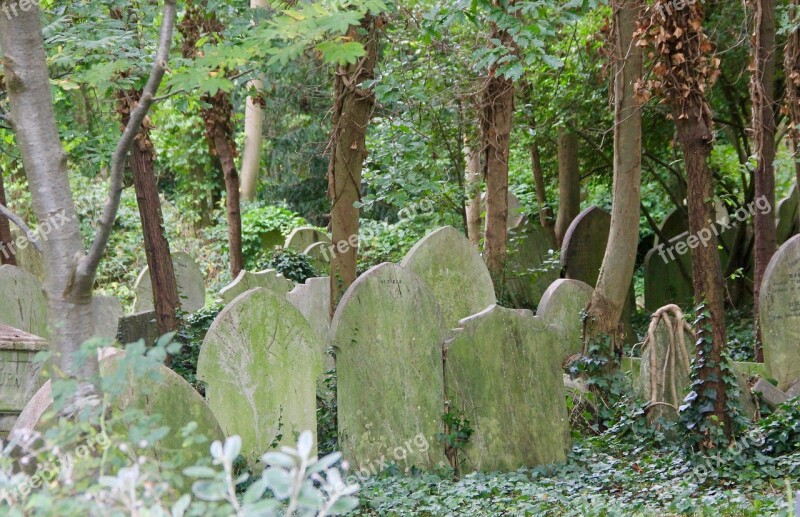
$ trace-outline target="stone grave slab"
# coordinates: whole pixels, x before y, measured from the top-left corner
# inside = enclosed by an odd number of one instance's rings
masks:
[[[779,201],[777,208],[776,235],[778,244],[781,245],[800,231],[800,222],[798,212],[798,201],[797,184],[794,182],[787,197]]]
[[[556,264],[544,264],[551,257],[550,251],[557,248],[552,234],[545,230],[538,222],[526,218],[521,224],[509,231],[509,247],[506,274],[506,290],[511,301],[516,308],[536,308],[542,296],[552,282],[560,277],[560,266]]]
[[[116,338],[121,344],[129,344],[144,340],[147,346],[152,346],[160,336],[157,325],[156,315],[154,311],[148,311],[127,316],[123,316],[119,320]]]
[[[302,227],[294,230],[287,236],[284,247],[288,249],[292,249],[300,253],[302,253],[312,245],[318,242],[324,242],[330,245],[331,243],[330,237],[323,232],[313,227]]]
[[[280,294],[286,294],[294,288],[294,283],[273,269],[253,273],[245,270],[241,271],[235,280],[220,291],[219,298],[223,304],[228,304],[242,294],[252,289],[259,288],[265,288]]]
[[[330,257],[332,256],[332,252],[330,249],[330,244],[326,242],[316,242],[304,250],[303,253],[309,257],[314,267],[319,275],[323,276],[329,273],[330,263]]]
[[[0,292],[4,294],[0,298],[0,323],[44,338],[49,337],[47,322],[47,301],[40,282],[34,275],[18,267],[9,265],[1,265],[0,270]]]
[[[557,344],[561,350],[561,362],[573,355],[581,353],[583,349],[582,337],[583,329],[582,314],[591,298],[593,291],[592,287],[577,280],[559,279],[552,283],[542,297],[537,309],[537,316],[543,320],[558,337]]]
[[[103,295],[95,295],[92,300],[93,306],[93,319],[94,325],[93,336],[112,339],[116,339],[120,320],[124,315],[124,310],[121,302],[115,297]]]
[[[42,363],[34,361],[36,354],[47,349],[47,343],[44,339],[5,325],[0,325],[0,437],[6,436],[11,429],[18,416],[42,384],[40,377]]]
[[[205,282],[203,274],[196,262],[186,252],[173,252],[172,257],[182,310],[189,313],[198,311],[205,306]],[[149,274],[149,268],[145,267],[137,279],[134,289],[136,293],[136,299],[133,312],[138,313],[154,310],[151,280]]]

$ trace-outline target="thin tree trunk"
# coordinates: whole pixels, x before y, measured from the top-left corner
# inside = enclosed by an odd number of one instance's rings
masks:
[[[330,314],[334,313],[342,295],[356,279],[357,271],[358,236],[360,227],[359,210],[355,205],[361,198],[362,165],[367,155],[366,144],[366,133],[375,105],[374,92],[361,86],[364,82],[373,78],[378,55],[378,37],[377,18],[367,14],[359,26],[351,27],[347,36],[363,44],[366,51],[365,55],[354,64],[337,68],[334,83],[334,106],[332,118],[333,130],[330,144],[331,154],[328,172],[328,194],[331,201],[331,224],[333,251],[330,266],[330,285],[331,289]]]
[[[786,101],[790,122],[790,129],[789,133],[793,146],[795,170],[795,177],[798,187],[798,196],[800,196],[800,153],[800,28],[791,33],[787,39],[784,55],[784,71],[786,79]],[[800,0],[791,0],[790,15],[791,22],[796,24],[800,11]]]
[[[248,96],[246,100],[245,113],[245,139],[241,170],[241,199],[248,202],[254,201],[256,195],[259,175],[263,130],[263,100],[259,97]],[[250,7],[254,9],[262,8],[267,6],[267,0],[251,0]],[[250,82],[249,87],[258,92],[262,91],[263,85],[262,81],[257,79]]]
[[[753,49],[755,67],[751,79],[752,119],[757,158],[757,167],[755,171],[755,199],[766,199],[769,207],[775,206],[775,176],[774,163],[776,151],[775,146],[775,135],[776,129],[774,92],[775,88],[776,44],[776,0],[754,0],[755,16],[755,31]],[[756,340],[755,351],[756,361],[763,361],[763,353],[759,317],[759,298],[763,277],[768,264],[777,249],[775,217],[773,211],[765,211],[757,210],[754,216],[755,243],[754,302],[754,312],[756,324]]]
[[[603,261],[596,286],[587,308],[588,319],[593,335],[612,335],[613,343],[622,342],[616,338],[618,326],[629,292],[634,270],[638,244],[640,213],[642,126],[641,107],[636,98],[635,86],[642,76],[642,49],[634,43],[634,36],[642,9],[642,0],[617,0],[613,3],[614,13],[614,35],[615,47],[614,60],[615,78],[614,171],[611,228]]]
[[[0,213],[0,264],[16,265],[16,261],[15,250],[10,229],[10,221]],[[2,172],[0,170],[0,205],[8,207],[4,184],[4,180]]]
[[[555,230],[558,246],[560,246],[571,223],[580,212],[580,175],[578,157],[578,139],[576,135],[563,128],[559,131],[558,142],[559,190],[559,204]]]
[[[481,182],[480,154],[466,147],[464,153],[467,157],[466,182],[466,188],[468,200],[466,208],[468,237],[471,243],[479,248],[482,235],[481,200],[481,190],[480,186]]]
[[[556,242],[555,226],[552,209],[547,203],[546,189],[538,144],[534,138],[530,146],[531,162],[532,173],[535,185],[537,201],[539,205],[539,217],[541,226],[549,233],[551,234],[553,242]]]

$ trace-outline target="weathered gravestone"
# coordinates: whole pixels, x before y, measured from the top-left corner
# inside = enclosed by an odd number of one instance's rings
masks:
[[[464,235],[451,226],[445,226],[434,231],[419,241],[407,254],[399,265],[418,275],[431,290],[442,311],[447,328],[455,328],[459,320],[482,311],[497,302],[491,277],[483,259],[478,252]]]
[[[311,262],[318,274],[322,276],[329,273],[330,263],[330,258],[333,253],[331,249],[331,244],[324,242],[318,242],[311,245],[302,253],[310,258]]]
[[[445,461],[443,450],[435,436],[442,431],[443,394],[442,346],[446,328],[441,310],[433,293],[416,274],[394,264],[384,263],[369,270],[352,284],[342,299],[332,321],[331,336],[336,355],[338,382],[338,417],[340,444],[344,457],[358,469],[373,470],[383,463],[395,462],[402,468],[431,468]]]
[[[186,252],[174,252],[172,257],[180,301],[182,310],[189,313],[198,311],[205,306],[205,287],[203,274],[196,262]],[[149,272],[149,268],[145,267],[138,277],[134,288],[136,295],[136,299],[133,312],[138,313],[154,310],[152,286]]]
[[[315,277],[307,279],[304,284],[299,284],[286,294],[288,301],[303,314],[319,338],[320,343],[326,346],[330,329],[330,277]]]
[[[525,218],[521,224],[508,232],[509,249],[505,279],[507,293],[514,306],[522,308],[535,308],[546,290],[560,275],[560,265],[546,262],[551,258],[551,251],[557,248],[552,234],[544,229],[538,222]]]
[[[255,468],[263,453],[275,445],[292,445],[298,433],[309,430],[316,434],[316,382],[323,370],[319,339],[302,314],[286,300],[285,296],[260,287],[239,296],[220,313],[211,326],[204,340],[198,361],[197,378],[205,384],[208,403],[226,435],[240,435],[243,441],[243,454],[248,463]]]
[[[21,268],[37,277],[40,281],[44,281],[45,275],[45,269],[43,255],[31,244],[18,227],[12,224],[11,231],[12,241],[15,243],[19,242],[25,244],[24,247],[20,247],[15,244],[13,250],[14,256],[16,260],[16,265]],[[1,250],[5,255],[9,250]]]
[[[524,208],[516,195],[509,191],[507,200],[508,204],[507,227],[509,230],[516,227],[522,223],[525,215],[525,211]],[[486,193],[481,194],[481,208],[482,212],[486,212]],[[485,228],[485,220],[481,221],[482,226],[481,233],[483,233],[483,228]]]
[[[157,341],[160,336],[157,326],[156,315],[154,311],[149,311],[121,317],[119,320],[116,338],[121,344],[131,344],[143,339],[147,346],[151,346]]]
[[[93,337],[116,339],[118,333],[119,323],[120,319],[124,316],[124,310],[121,302],[116,297],[101,295],[95,295],[92,300],[93,308]]]
[[[49,336],[47,324],[47,301],[40,282],[34,275],[18,267],[3,264],[0,268],[0,324],[4,324],[31,334],[45,338]]]
[[[294,283],[286,278],[275,270],[271,269],[255,273],[244,270],[242,270],[235,280],[220,291],[219,298],[224,304],[228,304],[242,294],[252,289],[259,288],[265,288],[270,290],[279,294],[286,294],[294,288]]]
[[[676,237],[661,247],[651,249],[644,258],[644,305],[647,310],[654,311],[669,304],[675,304],[685,311],[689,311],[693,306],[693,289],[691,277],[692,272],[691,261],[691,255],[687,253],[680,255],[673,253],[671,258],[666,251],[679,242],[683,242],[688,236],[687,232]]]
[[[198,459],[208,457],[209,444],[213,440],[224,440],[222,430],[205,402],[193,387],[179,375],[163,365],[143,357],[133,357],[120,350],[107,348],[99,352],[101,377],[116,379],[112,381],[115,391],[109,392],[112,411],[121,412],[137,409],[148,415],[160,415],[159,426],[169,427],[169,433],[159,441],[154,450],[156,458],[185,465],[193,465]],[[32,430],[43,432],[53,423],[50,418],[53,401],[51,381],[47,381],[36,393],[20,415],[11,433],[12,438],[18,433],[27,434]],[[192,421],[198,425],[198,431],[209,441],[202,443],[185,444],[181,430]],[[149,366],[145,369],[141,368],[143,363]]]
[[[687,214],[685,210],[676,208],[666,216],[659,228],[661,234],[665,237],[666,241],[669,241],[689,230]],[[662,242],[660,236],[656,233],[654,240],[654,248]]]
[[[760,297],[760,319],[765,363],[768,374],[776,380],[778,388],[785,391],[796,380],[800,377],[800,234],[790,239],[780,247],[771,260],[765,272]]]
[[[798,212],[798,196],[797,185],[795,182],[790,190],[788,196],[780,201],[777,208],[776,232],[777,242],[780,245],[800,231],[800,220]]]
[[[537,309],[537,317],[541,318],[559,338],[556,344],[561,349],[560,358],[562,362],[575,354],[581,353],[583,349],[582,337],[583,331],[582,314],[585,310],[593,292],[592,287],[578,280],[559,279],[552,283],[542,297]]]
[[[302,228],[297,228],[290,233],[285,242],[284,248],[292,249],[302,254],[309,246],[318,242],[324,242],[330,245],[332,240],[324,233],[312,227],[304,227]]]
[[[42,363],[33,360],[38,352],[47,350],[47,344],[44,339],[5,325],[0,325],[0,437],[6,436],[11,429],[19,414],[34,395],[41,385],[40,374]]]
[[[561,364],[562,359],[557,335],[529,311],[508,309],[495,305],[482,312],[461,321],[462,328],[446,346],[446,394],[457,417],[469,419],[474,430],[464,449],[467,470],[492,471],[512,471],[520,468],[565,461],[570,448],[570,435]]]

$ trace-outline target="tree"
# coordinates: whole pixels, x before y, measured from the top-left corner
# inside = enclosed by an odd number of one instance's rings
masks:
[[[793,145],[796,182],[800,188],[800,158],[797,157],[800,152],[800,28],[796,28],[788,36],[784,56],[784,68],[786,80],[786,101],[790,122],[789,135]],[[800,0],[791,0],[790,16],[792,23],[797,24],[800,17]],[[798,195],[800,195],[800,189],[798,189]]]
[[[251,95],[247,97],[245,109],[245,139],[241,169],[241,196],[242,200],[250,202],[255,199],[260,169],[263,128],[263,100],[258,96],[263,88],[263,82],[259,79],[255,79],[249,83],[249,88],[255,92],[256,96]],[[250,5],[252,9],[259,9],[267,6],[266,0],[251,0]]]
[[[559,132],[558,138],[559,202],[555,230],[557,245],[561,245],[572,222],[580,212],[580,175],[578,155],[578,137],[567,129],[562,127]]]
[[[765,199],[770,207],[775,206],[775,171],[774,164],[776,152],[775,72],[777,47],[776,42],[776,0],[753,0],[755,29],[753,44],[753,67],[750,85],[752,105],[752,123],[757,163],[755,174],[755,199]],[[763,278],[768,264],[777,249],[776,237],[775,214],[771,211],[757,210],[754,215],[755,244],[754,248],[755,260],[754,283],[754,316],[756,323],[756,361],[763,361],[763,353],[759,320],[759,297]]]
[[[364,54],[353,63],[337,67],[334,82],[334,102],[332,118],[333,129],[329,146],[331,154],[328,171],[328,194],[331,204],[331,223],[333,253],[330,264],[331,302],[329,311],[333,314],[343,293],[355,281],[357,274],[358,235],[360,226],[359,209],[356,205],[361,199],[361,180],[363,163],[367,155],[366,142],[366,133],[375,105],[374,92],[363,84],[373,78],[378,57],[378,35],[382,22],[379,16],[369,13],[364,16],[359,26],[352,26],[346,35],[349,40],[363,45]]]
[[[663,94],[669,104],[686,166],[688,181],[687,190],[690,239],[696,239],[691,252],[695,301],[701,309],[701,315],[707,312],[710,318],[711,336],[707,336],[706,317],[698,317],[695,331],[699,340],[711,343],[711,350],[698,346],[697,361],[700,384],[694,388],[704,400],[713,400],[713,408],[709,415],[715,419],[728,435],[731,431],[731,422],[726,410],[727,396],[722,368],[723,350],[726,345],[726,334],[723,291],[724,287],[719,254],[716,243],[713,177],[708,162],[714,141],[712,113],[705,93],[715,80],[719,66],[719,59],[710,56],[713,46],[703,31],[703,9],[700,2],[685,5],[683,9],[676,9],[672,3],[665,0],[657,0],[650,15],[648,23],[642,30],[642,36],[654,49],[655,63],[653,69],[655,76],[651,85]],[[704,240],[705,244],[699,244],[697,240]]]
[[[16,261],[10,228],[10,220],[4,215],[0,214],[0,264],[16,265]],[[6,196],[3,175],[0,171],[0,205],[7,206]]]
[[[43,246],[46,276],[44,286],[48,302],[48,320],[51,330],[50,347],[56,358],[56,374],[88,383],[98,372],[98,364],[95,355],[81,361],[78,354],[80,347],[90,336],[93,328],[92,291],[97,269],[106,247],[119,205],[126,158],[166,70],[176,12],[175,0],[165,0],[158,47],[152,70],[138,106],[134,110],[112,157],[108,197],[89,249],[84,248],[68,179],[66,156],[62,147],[57,127],[38,6],[30,3],[30,10],[20,10],[15,18],[0,16],[0,42],[4,55],[3,63],[10,107],[10,114],[32,196],[34,210],[40,223],[58,218]]]
[[[613,60],[614,80],[614,165],[613,194],[610,232],[603,261],[596,286],[587,308],[587,317],[590,327],[587,336],[611,335],[613,344],[617,342],[617,329],[633,276],[637,252],[640,215],[641,161],[642,141],[642,117],[640,101],[637,95],[637,88],[641,83],[643,67],[641,47],[637,46],[634,36],[643,5],[641,0],[615,0],[613,7],[614,30],[613,34],[614,48]]]

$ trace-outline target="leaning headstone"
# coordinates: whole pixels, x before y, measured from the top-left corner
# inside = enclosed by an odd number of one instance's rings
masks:
[[[466,471],[512,471],[522,468],[565,461],[571,446],[561,364],[562,359],[557,335],[549,330],[544,322],[529,311],[508,309],[495,305],[460,322],[462,328],[446,346],[446,393],[456,417],[469,420],[474,431],[464,449]]]
[[[205,306],[205,282],[203,274],[196,262],[186,252],[174,252],[172,257],[180,301],[182,310],[187,313],[196,312]],[[138,277],[134,288],[136,295],[134,309],[135,313],[150,311],[154,309],[152,286],[148,268],[146,266]]]
[[[34,275],[18,267],[3,264],[0,268],[0,324],[4,324],[31,334],[45,338],[49,336],[47,325],[47,301],[40,282]]]
[[[123,387],[115,380],[114,385],[122,391],[112,393],[111,406],[116,412],[137,409],[148,415],[160,415],[159,425],[169,427],[169,433],[159,441],[154,450],[156,458],[168,461],[178,461],[182,465],[191,465],[201,458],[207,458],[210,441],[224,439],[221,428],[204,400],[186,380],[165,366],[142,357],[134,358],[138,363],[135,367],[129,356],[121,350],[107,348],[100,351],[100,372],[103,377],[127,380]],[[31,430],[43,431],[51,424],[43,418],[53,405],[51,381],[47,381],[36,393],[20,415],[11,432],[11,436]],[[181,430],[191,422],[196,422],[199,432],[209,441],[186,444]],[[141,362],[148,362],[147,373],[143,373]]]
[[[118,327],[116,335],[116,339],[122,344],[129,344],[144,340],[146,345],[151,346],[157,341],[160,336],[157,325],[156,315],[154,311],[145,312],[121,317],[118,321]]]
[[[552,234],[544,229],[539,223],[526,218],[521,224],[508,232],[509,249],[505,279],[506,291],[514,307],[523,308],[535,308],[546,290],[560,275],[560,266],[552,259],[551,251],[557,248]]]
[[[760,318],[765,364],[769,375],[777,381],[777,387],[785,391],[796,380],[800,377],[800,325],[800,235],[793,237],[781,246],[772,258],[764,274],[760,298]]]
[[[40,374],[42,363],[33,360],[38,352],[47,350],[47,344],[44,339],[5,325],[0,325],[0,437],[6,436],[13,426],[18,416],[37,391],[41,385]]]
[[[780,201],[777,208],[776,234],[777,242],[780,245],[800,231],[800,221],[798,217],[798,198],[797,185],[795,182],[790,190],[788,196]]]
[[[285,296],[262,288],[249,291],[235,299],[216,317],[203,342],[198,361],[197,378],[205,384],[208,403],[226,435],[240,435],[243,441],[243,456],[252,467],[257,465],[261,454],[274,446],[294,443],[296,434],[306,430],[316,431],[316,383],[323,370],[318,337],[302,314],[286,300]]]
[[[11,234],[13,242],[21,242],[25,244],[24,248],[15,245],[13,251],[17,266],[32,274],[43,282],[45,278],[45,270],[44,261],[42,253],[35,248],[15,225],[11,225]],[[0,253],[8,253],[8,250],[2,249]],[[18,240],[22,237],[22,241]]]
[[[286,294],[294,288],[294,283],[286,278],[275,270],[271,269],[253,273],[245,270],[241,271],[235,280],[220,291],[219,296],[224,305],[229,303],[242,294],[252,289],[259,288],[265,288],[270,290],[279,294]]]
[[[368,270],[351,285],[340,302],[332,322],[331,336],[336,355],[338,382],[338,416],[340,446],[344,456],[357,469],[369,470],[384,463],[396,462],[401,468],[431,468],[445,460],[442,448],[435,437],[442,432],[443,395],[442,344],[445,336],[443,315],[433,293],[417,275],[395,264],[385,263]]]
[[[786,402],[790,398],[787,394],[777,388],[769,382],[763,378],[758,380],[752,389],[753,392],[761,394],[761,400],[769,406],[774,408]]]
[[[124,310],[121,302],[116,297],[101,295],[95,295],[92,300],[93,308],[93,337],[116,339],[119,326],[119,321],[124,315]]]
[[[317,273],[322,276],[329,273],[330,263],[330,257],[332,256],[333,252],[330,244],[326,242],[318,242],[311,245],[304,250],[303,254],[309,257]]]
[[[578,280],[558,279],[550,286],[542,297],[537,309],[537,317],[541,318],[559,337],[557,343],[561,350],[561,361],[582,352],[583,346],[582,340],[583,328],[582,314],[585,310],[592,295],[593,291],[592,287]]]
[[[318,242],[324,242],[330,245],[331,241],[329,237],[324,233],[312,227],[304,227],[300,228],[297,228],[290,233],[285,242],[284,248],[292,249],[300,253],[302,253],[311,245]]]
[[[432,291],[441,309],[447,327],[455,328],[460,320],[483,310],[497,302],[491,277],[484,261],[476,249],[464,235],[451,226],[446,226],[435,230],[417,243],[407,254],[400,265],[418,275]]]

